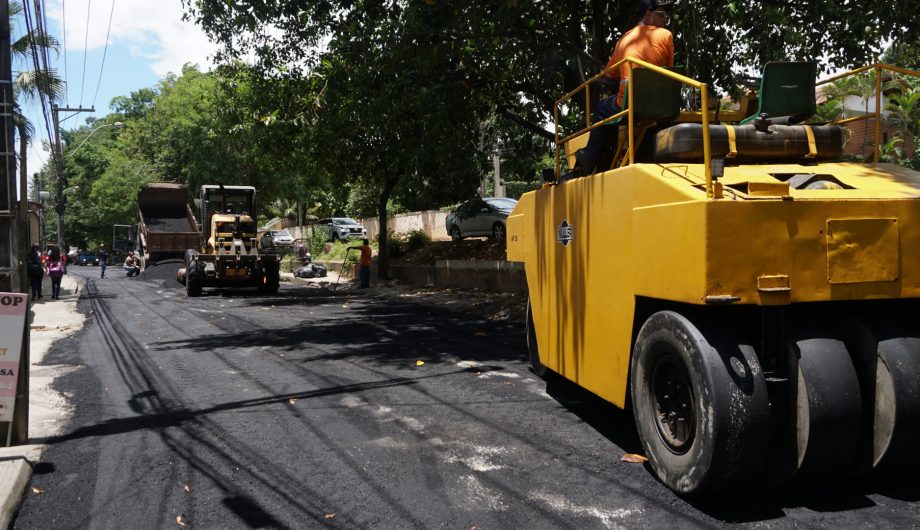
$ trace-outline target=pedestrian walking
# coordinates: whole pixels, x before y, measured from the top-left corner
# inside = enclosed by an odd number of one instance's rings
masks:
[[[33,245],[27,257],[27,270],[30,281],[32,300],[42,299],[42,282],[45,270],[42,264],[42,253],[37,245]]]
[[[60,252],[58,250],[57,252],[53,252],[50,258],[48,269],[48,274],[51,280],[51,287],[52,291],[51,296],[52,299],[59,299],[60,295],[60,288],[63,275],[66,274],[66,268]]]
[[[360,281],[359,288],[369,288],[372,249],[369,245],[369,239],[363,239],[363,243],[361,246],[349,247],[350,250],[359,250],[361,253],[359,260],[359,277]]]
[[[100,248],[97,254],[97,256],[99,263],[101,278],[105,278],[105,270],[106,272],[108,254],[105,249],[104,245],[100,245]]]

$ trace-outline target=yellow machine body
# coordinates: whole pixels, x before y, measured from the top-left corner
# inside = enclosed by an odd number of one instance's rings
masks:
[[[547,187],[524,195],[508,221],[508,259],[525,265],[535,333],[542,364],[620,407],[625,405],[631,347],[638,323],[634,321],[636,301],[640,298],[696,305],[729,304],[781,305],[804,302],[906,298],[920,298],[920,246],[920,174],[892,164],[830,163],[817,165],[767,165],[728,167],[721,181],[722,198],[707,199],[702,165],[637,164]],[[845,186],[841,189],[793,189],[779,177],[795,174],[830,175]]]

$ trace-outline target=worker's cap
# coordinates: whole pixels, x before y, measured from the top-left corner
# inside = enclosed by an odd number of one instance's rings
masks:
[[[643,17],[648,11],[652,11],[660,8],[668,10],[673,7],[673,0],[640,0],[638,4],[636,13],[637,17]]]

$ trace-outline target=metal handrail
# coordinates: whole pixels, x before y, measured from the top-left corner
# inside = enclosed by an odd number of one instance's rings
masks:
[[[832,125],[841,125],[857,121],[875,118],[875,132],[874,153],[873,157],[874,163],[878,163],[881,138],[881,103],[882,81],[881,74],[882,70],[887,70],[911,76],[920,78],[920,71],[899,67],[882,63],[876,63],[848,71],[817,82],[815,86],[820,86],[843,78],[872,70],[875,70],[875,113],[832,121]]]
[[[650,69],[660,74],[701,91],[701,109],[708,109],[708,85],[633,57],[626,57],[610,66],[561,97],[554,103],[555,179],[558,183],[561,173],[560,146],[571,139],[590,131],[609,122],[621,118],[626,114],[628,118],[628,142],[629,164],[635,164],[634,133],[634,105],[633,68],[637,66]],[[608,72],[618,68],[625,63],[628,67],[628,102],[627,109],[593,124],[591,122],[590,84],[605,76]],[[586,128],[559,140],[559,110],[560,106],[582,91],[586,94]],[[711,199],[714,195],[710,144],[711,144],[708,112],[701,112],[705,174],[707,197]]]

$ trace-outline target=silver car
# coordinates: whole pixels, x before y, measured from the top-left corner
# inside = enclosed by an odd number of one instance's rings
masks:
[[[506,219],[519,201],[509,198],[475,198],[460,205],[446,216],[446,228],[448,233],[454,241],[459,241],[465,237],[475,237],[490,236],[497,240],[504,240],[506,232]]]
[[[260,243],[261,243],[262,247],[267,248],[277,246],[290,246],[294,244],[294,239],[287,230],[271,230],[266,232],[262,235]]]

